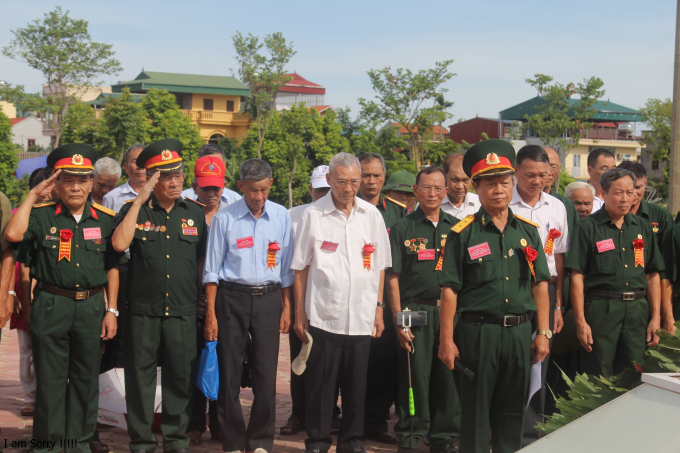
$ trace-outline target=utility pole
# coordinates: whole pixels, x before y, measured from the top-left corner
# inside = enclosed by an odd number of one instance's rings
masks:
[[[673,92],[672,125],[671,150],[670,154],[669,189],[669,197],[668,210],[672,213],[678,212],[680,208],[680,156],[677,155],[680,153],[680,128],[678,123],[680,120],[680,0],[678,0],[676,8],[676,23],[675,46]]]

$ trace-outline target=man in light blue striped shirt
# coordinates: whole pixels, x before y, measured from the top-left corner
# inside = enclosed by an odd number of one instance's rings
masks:
[[[291,219],[287,209],[267,199],[273,180],[271,166],[261,159],[248,159],[240,169],[239,189],[244,193],[244,197],[214,215],[210,230],[203,276],[207,301],[204,333],[207,341],[218,340],[217,349],[220,379],[218,403],[218,417],[223,437],[223,450],[229,452],[244,451],[259,453],[271,453],[274,439],[276,380],[279,344],[279,333],[287,333],[290,327],[290,293],[293,282],[293,273],[290,267],[293,251],[293,236]],[[247,431],[242,414],[239,396],[244,357],[249,334],[252,338],[252,387],[255,398],[252,405],[249,424]]]

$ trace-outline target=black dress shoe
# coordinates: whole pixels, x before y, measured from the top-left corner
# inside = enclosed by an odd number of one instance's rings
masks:
[[[416,453],[416,450],[412,448],[404,447],[399,447],[397,453]]]
[[[348,447],[344,446],[337,446],[336,451],[338,453],[367,453],[363,447],[363,446]]]
[[[385,444],[393,445],[397,443],[397,437],[393,435],[387,431],[379,431],[377,432],[366,436],[366,438]]]
[[[429,433],[426,433],[423,437],[423,441],[426,446],[430,446],[431,441],[431,437]]]
[[[436,447],[430,446],[430,453],[456,453],[459,451],[458,450],[455,446],[454,442],[453,440],[437,446]]]

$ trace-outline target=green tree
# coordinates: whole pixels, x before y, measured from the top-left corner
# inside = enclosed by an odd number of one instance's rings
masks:
[[[96,117],[96,113],[92,106],[78,100],[70,106],[65,117],[62,138],[62,143],[87,143],[94,147],[98,152],[100,156],[105,155],[112,146],[112,142],[111,138],[107,133],[101,119]]]
[[[273,113],[261,152],[261,158],[265,160],[272,166],[274,181],[270,193],[270,200],[291,206],[311,201],[307,188],[311,171],[318,165],[327,165],[334,154],[343,151],[350,152],[348,140],[341,135],[342,127],[332,111],[321,117],[315,109],[310,109],[301,104],[290,109]],[[244,159],[257,157],[258,135],[257,127],[253,125],[242,145]]]
[[[149,122],[147,133],[150,142],[166,138],[174,138],[180,140],[183,145],[184,172],[186,176],[185,187],[189,186],[193,180],[194,166],[198,156],[198,151],[205,143],[200,134],[199,127],[181,112],[175,100],[175,96],[164,89],[160,90],[153,88],[140,101],[141,105],[145,112]]]
[[[667,162],[670,158],[671,138],[672,102],[670,99],[661,100],[652,98],[647,100],[645,107],[641,108],[639,111],[642,115],[642,120],[652,128],[644,133],[640,143],[647,146],[649,148],[653,148],[653,159]]]
[[[224,149],[226,158],[225,167],[226,172],[225,176],[227,183],[227,187],[232,188],[232,190],[237,191],[236,181],[239,179],[239,169],[244,160],[244,152],[237,142],[237,141],[228,137],[224,137],[218,144]]]
[[[437,62],[434,69],[421,70],[415,73],[408,69],[400,68],[393,72],[389,67],[379,70],[369,70],[368,74],[373,88],[376,93],[376,101],[368,101],[363,98],[358,99],[362,109],[362,116],[367,120],[375,123],[387,121],[394,121],[406,129],[416,167],[420,168],[421,162],[420,147],[423,140],[424,126],[430,126],[443,121],[452,116],[434,101],[432,107],[425,107],[426,102],[436,100],[438,96],[449,90],[442,86],[455,75],[449,72],[448,68],[454,60],[448,60],[441,62]]]
[[[443,94],[439,94],[435,99],[435,105],[443,111],[445,111],[454,106],[454,102],[446,100]],[[443,119],[439,123],[440,129],[440,133],[439,140],[442,141],[443,139],[442,132],[443,134]]]
[[[104,105],[103,122],[107,133],[111,138],[113,145],[112,157],[117,157],[118,162],[122,163],[125,150],[135,143],[145,143],[148,139],[149,121],[146,112],[140,102],[134,100],[130,93],[129,88],[125,87],[120,97],[110,97]]]
[[[295,53],[291,41],[289,44],[280,32],[265,36],[262,43],[259,38],[249,33],[246,38],[238,31],[232,38],[236,54],[236,59],[239,64],[238,72],[241,79],[244,83],[248,84],[251,90],[251,95],[246,101],[246,111],[252,115],[258,132],[258,138],[257,157],[260,158],[264,139],[272,117],[271,105],[275,99],[277,93],[292,77],[286,75],[285,67]],[[261,54],[264,46],[268,55]]]
[[[12,127],[10,119],[6,115],[0,111],[0,191],[6,194],[14,192],[14,186],[17,180],[15,173],[19,159],[17,153],[17,147],[12,141]]]
[[[58,6],[54,11],[45,14],[43,20],[35,20],[24,28],[12,30],[14,38],[2,51],[6,57],[25,62],[32,68],[41,72],[51,92],[44,97],[49,107],[48,123],[55,133],[55,146],[60,145],[65,116],[69,105],[94,86],[102,83],[94,80],[101,75],[117,75],[122,69],[120,63],[113,56],[112,45],[93,42],[88,31],[88,21],[69,17],[69,10],[64,13]]]
[[[423,157],[423,161],[428,162],[429,165],[441,166],[446,156],[452,153],[464,153],[466,149],[470,146],[468,143],[458,143],[446,138],[444,140],[437,142],[426,141],[423,145],[422,153]]]
[[[591,120],[596,112],[594,105],[605,92],[602,88],[605,82],[595,76],[576,84],[570,83],[566,85],[556,82],[551,84],[553,77],[542,74],[536,74],[534,79],[525,79],[527,83],[535,88],[544,101],[538,108],[539,112],[531,116],[525,115],[526,120],[519,131],[534,130],[545,145],[564,153],[562,168],[571,149],[577,148],[583,135],[587,136],[588,132],[593,126]],[[560,187],[559,177],[554,183],[554,187]],[[575,94],[580,99],[572,99]]]

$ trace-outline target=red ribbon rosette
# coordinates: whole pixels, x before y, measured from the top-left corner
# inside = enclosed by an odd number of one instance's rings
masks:
[[[371,254],[375,252],[375,247],[371,244],[366,244],[364,247],[362,252],[364,269],[366,269],[370,270],[371,266]]]
[[[639,265],[644,268],[644,240],[640,238],[633,241],[635,261],[635,268]]]
[[[554,240],[560,237],[561,237],[562,233],[556,229],[551,229],[548,234],[548,238],[545,246],[544,253],[551,256],[553,255]]]
[[[270,242],[268,246],[268,248],[267,269],[271,268],[275,269],[276,259],[276,252],[280,250],[282,250],[281,249],[277,242]]]
[[[72,238],[74,235],[73,231],[66,229],[60,231],[60,238],[59,251],[58,262],[65,258],[70,262],[71,254],[71,246]]]
[[[524,246],[523,251],[526,259],[531,271],[532,275],[534,278],[534,280],[536,280],[534,267],[533,261],[534,262],[538,255],[537,251],[533,249],[531,245],[529,245],[525,247]]]

